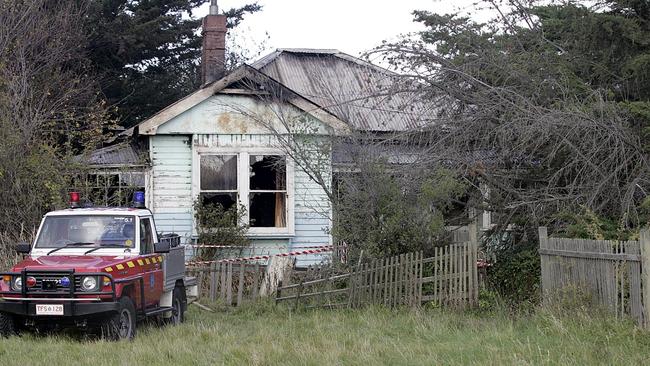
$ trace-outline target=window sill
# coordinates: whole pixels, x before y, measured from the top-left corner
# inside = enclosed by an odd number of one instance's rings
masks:
[[[246,237],[256,239],[278,239],[287,238],[287,239],[295,237],[295,233],[291,232],[250,232],[246,233]]]

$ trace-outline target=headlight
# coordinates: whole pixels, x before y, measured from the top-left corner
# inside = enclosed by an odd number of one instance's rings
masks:
[[[87,276],[82,278],[81,286],[81,290],[84,291],[89,291],[96,290],[97,288],[97,278],[93,276]]]
[[[13,289],[18,291],[22,290],[22,278],[19,276],[15,276],[12,282],[12,287]]]

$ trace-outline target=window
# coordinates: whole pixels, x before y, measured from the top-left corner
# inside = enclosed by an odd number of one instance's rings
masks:
[[[145,173],[137,171],[110,171],[98,171],[87,174],[72,175],[72,190],[81,192],[82,199],[92,203],[96,206],[128,206],[132,201],[134,191],[145,191]]]
[[[230,209],[238,201],[237,155],[204,155],[200,157],[200,182],[201,198],[203,203],[220,204],[224,210]]]
[[[249,164],[249,168],[250,172],[249,177],[249,225],[252,227],[286,227],[286,197],[287,193],[286,184],[286,159],[284,156],[272,155],[250,155]]]
[[[141,254],[149,254],[153,253],[153,237],[151,233],[152,232],[150,219],[146,218],[142,218],[144,219],[140,219],[140,250]]]
[[[290,216],[289,177],[286,156],[275,153],[264,153],[260,151],[218,154],[208,153],[199,153],[198,158],[199,167],[198,172],[198,193],[203,203],[217,203],[222,205],[224,209],[241,206],[245,208],[245,219],[251,228],[249,233],[270,234],[275,233],[279,234],[288,233],[292,230]]]
[[[135,231],[134,220],[134,216],[84,215],[72,215],[68,216],[49,216],[45,218],[41,231],[35,245],[36,248],[58,248],[72,244],[77,245],[82,244],[90,246],[122,246],[126,248],[134,247]]]

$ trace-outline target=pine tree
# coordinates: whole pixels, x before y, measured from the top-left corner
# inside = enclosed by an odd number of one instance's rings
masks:
[[[110,105],[114,106],[117,118],[124,127],[132,126],[196,89],[200,82],[197,71],[201,49],[201,39],[199,31],[201,20],[193,16],[192,10],[206,1],[202,0],[89,0],[89,6],[86,25],[89,40],[88,47],[88,55],[101,79],[102,92]],[[261,6],[254,3],[224,12],[228,19],[228,28],[232,29],[240,23],[245,15],[261,10]]]

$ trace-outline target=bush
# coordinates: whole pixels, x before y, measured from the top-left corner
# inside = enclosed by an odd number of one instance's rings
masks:
[[[198,236],[198,244],[205,244],[230,246],[242,248],[248,245],[249,241],[246,235],[249,226],[243,223],[244,207],[237,209],[237,205],[225,210],[221,204],[204,203],[198,200],[194,202],[195,219]],[[230,253],[233,251],[224,251],[217,248],[200,248],[197,257],[203,260],[209,260],[214,259],[220,254],[225,252]],[[237,248],[233,249],[237,252]]]
[[[508,232],[503,235],[493,235],[488,238],[498,236],[499,240],[485,241],[485,250],[493,259],[493,263],[487,270],[487,282],[489,289],[496,291],[500,298],[510,307],[525,307],[539,303],[541,294],[541,270],[537,236],[524,230]]]
[[[446,170],[407,172],[397,172],[380,162],[359,165],[359,173],[346,174],[338,179],[339,196],[335,204],[335,217],[333,233],[337,241],[343,241],[349,245],[349,259],[355,261],[363,250],[366,257],[385,257],[403,253],[421,250],[429,250],[440,243],[445,236],[445,223],[444,214],[453,206],[453,201],[465,192],[465,186]]]

